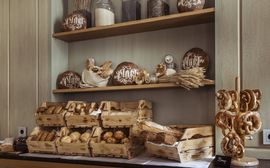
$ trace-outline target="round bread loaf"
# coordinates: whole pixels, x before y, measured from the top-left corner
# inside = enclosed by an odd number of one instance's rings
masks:
[[[136,84],[135,81],[136,77],[139,73],[139,68],[136,64],[129,62],[122,62],[124,63],[120,63],[115,70],[110,80],[110,85],[116,85],[114,86],[123,85],[129,85]]]
[[[179,12],[182,13],[180,12],[185,12],[197,10],[203,9],[203,8],[205,4],[205,0],[178,0],[177,3],[177,7]]]
[[[74,142],[75,142],[80,139],[81,135],[79,132],[73,132],[69,135],[71,138],[73,143]]]
[[[109,138],[113,137],[113,133],[111,132],[106,132],[103,136],[103,140],[107,140]]]
[[[81,141],[85,143],[88,142],[91,136],[92,135],[88,132],[86,132],[82,134],[80,138]]]
[[[66,143],[72,143],[72,138],[69,136],[64,136],[61,140],[61,142]]]
[[[78,73],[71,71],[67,71],[63,73],[58,76],[57,81],[57,88],[60,89],[69,89],[78,88],[80,87],[81,77]]]
[[[124,135],[123,131],[119,131],[121,130],[117,131],[114,133],[114,138],[117,140],[121,140],[125,138],[125,133]]]
[[[209,58],[206,52],[203,50],[199,48],[192,48],[192,49],[185,53],[184,58],[183,56],[182,68],[185,70],[197,67],[201,67],[207,70],[209,63]]]

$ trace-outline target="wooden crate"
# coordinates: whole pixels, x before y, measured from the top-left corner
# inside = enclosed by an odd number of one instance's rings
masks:
[[[64,119],[65,115],[66,112],[62,112],[61,114],[48,114],[36,112],[35,115],[35,117],[37,125],[42,126],[56,127],[57,126],[65,126],[66,124]],[[41,109],[46,109],[51,106],[56,106],[60,105],[64,107],[63,108],[64,111],[65,103],[47,102],[43,103],[42,104],[38,110]]]
[[[90,143],[92,154],[93,157],[99,157],[97,156],[107,157],[111,157],[122,158],[131,159],[133,158],[139,154],[145,149],[143,140],[137,137],[133,137],[129,136],[130,141],[129,143],[121,144],[112,144],[106,143],[101,141],[101,137],[102,133],[104,130],[103,129],[99,127],[100,128],[96,129],[93,135],[94,138]]]
[[[90,138],[89,141],[84,143],[85,142],[73,143],[69,143],[61,142],[61,138],[63,137],[61,137],[57,139],[56,143],[58,154],[63,155],[71,155],[78,156],[76,155],[83,156],[91,156],[90,143]],[[70,129],[74,132],[75,130],[81,133],[84,133],[80,130],[82,129]]]
[[[26,141],[29,152],[30,153],[40,153],[55,154],[57,153],[56,142],[57,138],[56,138],[52,141],[33,141],[34,137],[30,135],[27,139]]]
[[[211,126],[171,126],[171,128],[176,128],[182,131],[183,133],[180,139],[178,139],[179,141],[172,145],[147,141],[145,145],[149,153],[159,157],[165,158],[178,161],[183,162],[205,158],[213,156],[214,152],[214,138],[213,127]]]
[[[89,109],[86,113],[86,115],[69,115],[69,113],[68,111],[65,117],[67,127],[71,128],[75,128],[88,127],[100,126],[101,123],[100,118],[100,113],[96,113],[97,104],[95,103],[91,103],[91,109]]]
[[[102,122],[102,126],[105,128],[126,127],[130,127],[135,124],[139,120],[152,120],[152,103],[145,100],[139,100],[141,101],[133,102],[121,102],[105,101],[101,102],[100,108],[102,112],[101,117]]]
[[[85,156],[91,156],[90,148],[89,146],[89,142],[87,143],[65,143],[59,141],[59,139],[56,143],[58,152],[58,154],[65,155],[74,155],[78,156],[76,155]]]

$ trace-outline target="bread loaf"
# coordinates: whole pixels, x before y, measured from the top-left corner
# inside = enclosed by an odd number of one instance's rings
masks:
[[[84,143],[88,142],[91,136],[92,135],[88,132],[85,132],[85,133],[81,135],[80,140]]]
[[[72,138],[69,136],[64,136],[61,140],[61,142],[66,143],[72,143]]]
[[[74,142],[75,142],[80,139],[81,135],[79,132],[73,132],[69,135],[71,138],[73,143]]]
[[[54,110],[55,110],[55,106],[51,106],[46,110],[46,114],[53,114]]]

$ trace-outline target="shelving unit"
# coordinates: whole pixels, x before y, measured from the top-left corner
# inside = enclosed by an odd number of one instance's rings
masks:
[[[159,84],[151,84],[139,85],[135,85],[117,86],[100,87],[92,88],[87,88],[69,89],[57,89],[53,90],[54,95],[55,94],[72,93],[79,93],[96,92],[113,91],[130,90],[136,90],[153,89],[171,88],[181,88],[180,86],[173,83],[163,83]]]
[[[70,32],[62,32],[53,34],[53,37],[63,41],[70,42],[86,40],[102,38],[106,37],[122,35],[138,33],[158,30],[170,28],[205,23],[214,22],[214,18],[215,12],[214,8],[208,8],[206,9],[189,12],[182,13],[159,17],[146,19],[115,24],[109,26],[95,27],[83,30],[74,31]]]

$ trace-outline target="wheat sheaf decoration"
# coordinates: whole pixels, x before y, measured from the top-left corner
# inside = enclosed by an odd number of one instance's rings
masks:
[[[252,139],[252,135],[256,133],[260,130],[262,124],[259,111],[258,111],[260,107],[260,103],[262,95],[261,91],[258,89],[250,89],[240,90],[239,84],[239,80],[236,80],[236,90],[220,90],[216,93],[219,111],[216,115],[215,121],[217,127],[221,128],[223,136],[224,136],[221,142],[221,148],[224,155],[232,157],[234,160],[238,161],[244,158],[245,154],[245,143],[246,139]]]

